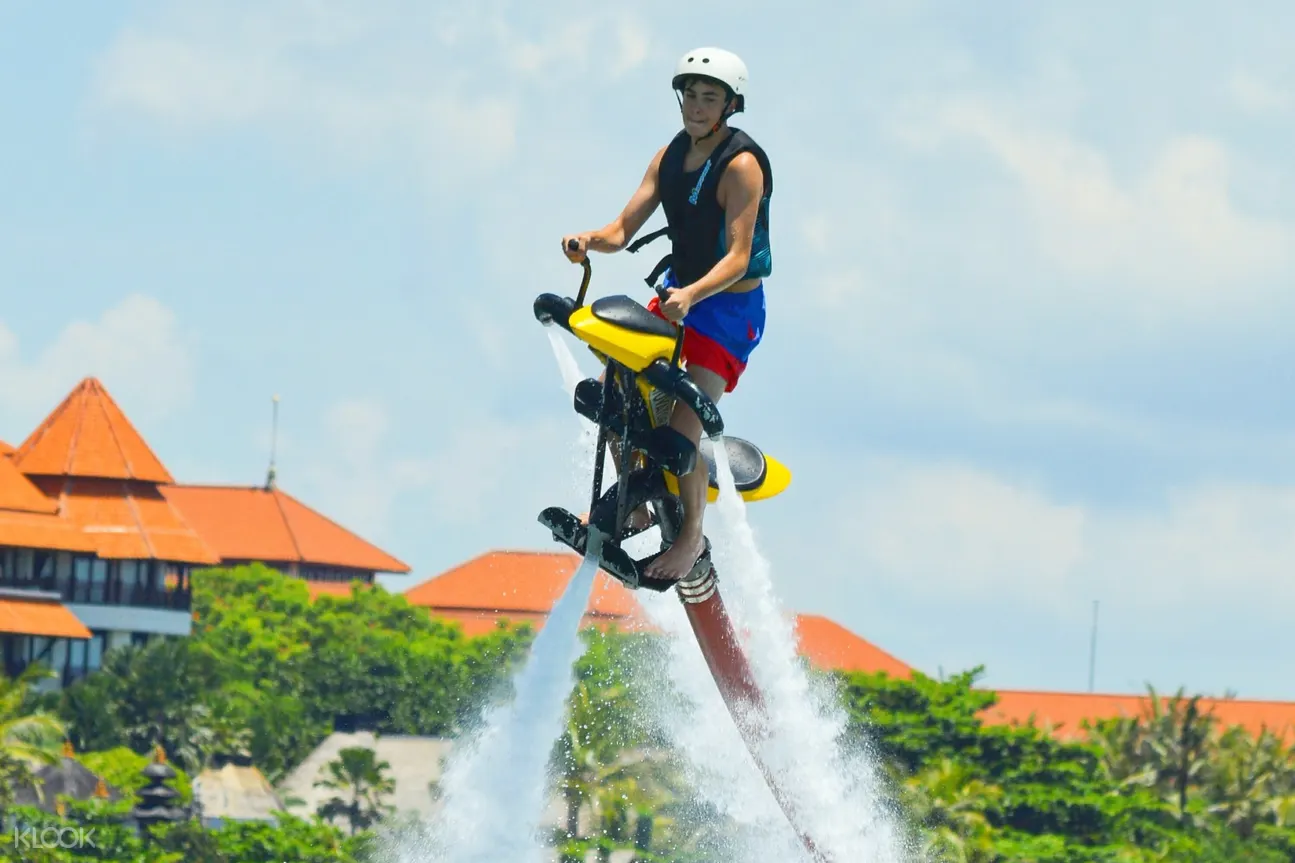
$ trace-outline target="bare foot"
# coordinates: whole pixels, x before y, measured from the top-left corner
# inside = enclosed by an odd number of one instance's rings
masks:
[[[704,538],[700,530],[691,530],[685,526],[674,543],[647,568],[646,574],[652,577],[673,580],[678,580],[688,575],[705,549]]]

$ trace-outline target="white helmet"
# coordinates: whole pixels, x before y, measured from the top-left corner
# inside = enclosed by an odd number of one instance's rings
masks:
[[[694,76],[710,79],[722,84],[730,90],[735,99],[735,112],[744,111],[748,76],[747,66],[736,54],[719,48],[707,47],[690,51],[678,61],[672,81],[673,90],[681,90],[686,79]]]

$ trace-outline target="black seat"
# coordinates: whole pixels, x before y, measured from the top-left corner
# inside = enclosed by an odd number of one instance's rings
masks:
[[[625,295],[614,295],[600,298],[594,301],[590,307],[592,314],[599,319],[636,332],[662,336],[674,339],[677,332],[671,323],[655,315],[638,302]]]
[[[740,438],[724,435],[723,438],[730,469],[733,475],[735,486],[738,491],[750,491],[756,489],[763,483],[766,473],[766,462],[762,451],[752,443]],[[712,443],[709,438],[702,437],[699,448],[708,468],[710,488],[718,489],[717,478],[717,471],[714,460]]]

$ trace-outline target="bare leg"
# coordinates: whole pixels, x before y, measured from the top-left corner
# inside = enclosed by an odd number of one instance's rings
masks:
[[[707,503],[708,473],[705,462],[699,456],[696,469],[679,479],[680,495],[684,510],[684,520],[679,535],[671,546],[649,566],[646,574],[657,578],[680,579],[687,575],[704,549],[703,517]],[[695,446],[699,445],[702,430],[700,420],[690,408],[677,400],[671,418],[671,426],[686,436]],[[708,369],[693,367],[688,369],[689,375],[712,400],[718,402],[725,389],[725,380]]]

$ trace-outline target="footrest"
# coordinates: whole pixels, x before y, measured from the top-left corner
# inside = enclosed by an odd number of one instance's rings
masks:
[[[663,552],[659,552],[636,561],[617,544],[604,539],[599,567],[631,589],[646,589],[658,592],[665,592],[677,586],[678,580],[651,577],[643,574],[645,568]],[[537,520],[550,530],[555,540],[564,544],[583,557],[586,553],[588,540],[588,528],[577,516],[561,507],[549,507],[541,512]],[[691,578],[711,565],[709,540],[707,539],[704,551],[687,578]]]

